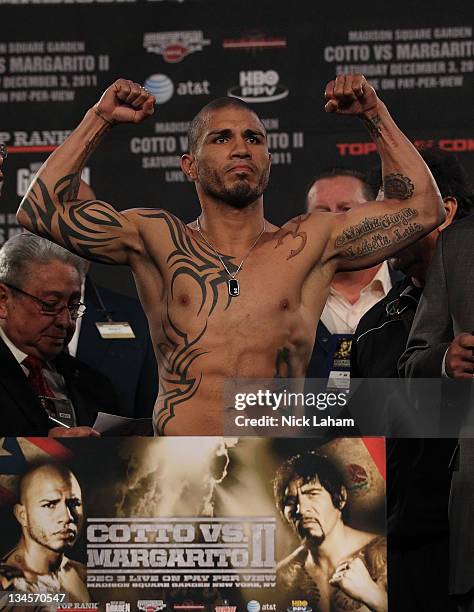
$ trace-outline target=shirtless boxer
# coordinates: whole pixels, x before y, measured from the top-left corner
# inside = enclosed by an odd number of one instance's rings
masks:
[[[13,550],[0,560],[0,587],[5,590],[22,592],[43,593],[66,593],[70,601],[85,603],[91,601],[86,586],[86,568],[82,563],[69,559],[66,555],[73,547],[78,538],[84,521],[81,488],[74,474],[67,467],[57,464],[45,464],[30,469],[22,478],[19,485],[20,498],[14,509],[14,514],[21,527],[21,538]],[[50,606],[24,608],[28,610],[53,610]],[[23,606],[14,606],[14,610],[23,610]]]
[[[326,457],[313,452],[308,452],[288,458],[278,470],[274,482],[274,493],[277,507],[300,539],[301,545],[277,565],[277,589],[284,610],[296,594],[316,604],[318,612],[337,612],[345,610],[387,612],[387,584],[386,539],[380,535],[352,528],[344,522],[344,517],[347,501],[347,492],[340,474],[336,468]]]
[[[118,123],[140,123],[153,113],[155,99],[137,84],[121,78],[109,87],[63,144],[51,155],[36,175],[18,211],[18,221],[32,232],[45,236],[86,258],[105,263],[130,265],[147,315],[159,365],[160,388],[154,412],[155,433],[170,435],[220,435],[223,428],[223,381],[227,378],[303,377],[313,346],[316,326],[335,272],[373,266],[442,223],[444,215],[441,197],[431,175],[415,148],[396,126],[386,108],[362,75],[341,75],[326,86],[326,112],[357,116],[366,124],[382,159],[386,199],[340,214],[314,213],[297,216],[280,228],[264,220],[263,193],[267,185],[271,160],[264,127],[256,114],[237,98],[220,99],[202,109],[190,127],[189,153],[182,156],[182,170],[195,184],[203,213],[188,225],[162,209],[134,209],[119,212],[103,201],[76,199],[81,170],[105,134]]]

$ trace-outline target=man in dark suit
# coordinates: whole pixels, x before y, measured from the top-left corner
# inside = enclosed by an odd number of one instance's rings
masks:
[[[80,327],[77,339],[73,338],[68,350],[82,361],[107,376],[113,384],[119,396],[120,415],[134,418],[151,417],[158,390],[158,378],[156,361],[148,329],[148,324],[139,301],[106,288],[97,286],[89,274],[85,277],[84,300],[86,311],[80,322]],[[114,336],[114,327],[121,323],[121,338]]]
[[[80,302],[81,283],[85,270],[83,260],[48,241],[29,234],[22,234],[9,239],[0,250],[0,403],[2,410],[0,421],[0,436],[30,435],[45,436],[82,436],[97,435],[92,426],[98,411],[117,412],[118,403],[115,391],[108,379],[80,361],[63,352],[72,336],[77,318],[82,314],[84,307]]]
[[[412,611],[447,612],[448,547],[448,520],[447,513],[450,483],[448,468],[457,440],[449,438],[441,439],[406,439],[388,438],[387,443],[387,493],[389,580],[390,586],[389,603],[396,610]],[[398,378],[397,362],[404,351],[413,321],[439,237],[448,226],[470,214],[474,206],[474,194],[470,192],[468,177],[456,156],[443,151],[432,149],[421,153],[439,188],[445,206],[446,218],[444,223],[414,245],[405,248],[392,259],[392,265],[406,274],[405,278],[394,286],[387,296],[368,311],[359,322],[352,347],[351,374],[352,378]],[[439,587],[435,593],[431,588],[434,582]],[[388,391],[388,381],[384,387]]]
[[[354,331],[362,315],[389,292],[393,283],[401,277],[389,269],[386,261],[370,268],[362,270],[338,272],[331,283],[330,291],[317,328],[315,343],[311,359],[306,374],[307,378],[319,378],[338,377],[340,384],[345,377],[348,385],[350,366],[350,352],[345,358],[340,356],[340,346],[351,346]],[[376,195],[373,188],[365,174],[351,169],[340,167],[332,167],[323,171],[316,176],[308,193],[306,205],[307,212],[319,211],[337,214],[346,212],[352,208],[363,206],[366,202],[374,200]]]
[[[470,216],[444,230],[438,240],[436,251],[420,303],[414,319],[406,350],[399,363],[401,375],[409,377],[439,377],[444,376],[455,379],[469,379],[474,377],[474,248],[474,217]],[[459,444],[458,469],[453,472],[450,506],[450,591],[456,598],[459,611],[474,611],[474,533],[472,527],[474,519],[474,443],[471,438],[462,437]]]
[[[471,191],[466,172],[455,155],[439,150],[433,149],[420,152],[422,157],[430,170],[437,184],[443,199],[446,215],[445,222],[422,239],[405,248],[390,260],[391,266],[405,275],[392,289],[385,298],[372,307],[361,319],[357,327],[352,347],[351,376],[355,378],[385,378],[398,377],[398,360],[405,350],[407,340],[439,236],[452,222],[456,222],[470,214],[474,209],[474,195]]]
[[[151,417],[158,392],[158,370],[149,332],[147,320],[139,301],[95,284],[89,271],[90,262],[86,262],[87,272],[82,290],[86,310],[84,316],[80,319],[68,348],[71,355],[77,356],[80,360],[102,373],[112,382],[119,396],[119,415],[134,418]],[[82,180],[78,196],[80,199],[95,200],[96,196],[91,187]]]

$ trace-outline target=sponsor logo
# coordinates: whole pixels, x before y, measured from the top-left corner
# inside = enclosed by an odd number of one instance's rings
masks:
[[[225,599],[222,605],[215,606],[215,612],[236,612],[237,608],[236,606],[231,606]]]
[[[312,608],[307,604],[310,603],[306,600],[292,600],[292,605],[287,608],[287,612],[312,612]]]
[[[202,604],[198,604],[191,602],[184,602],[186,603],[177,604],[173,604],[173,609],[176,610],[183,610],[181,611],[190,610],[204,610],[205,606]]]
[[[131,608],[131,604],[124,601],[112,601],[106,603],[106,612],[130,612]]]
[[[205,39],[202,30],[194,30],[190,31],[160,32],[144,33],[143,46],[148,52],[162,55],[164,60],[169,63],[176,63],[181,61],[188,55],[198,51],[202,51],[203,47],[210,44],[211,40]]]
[[[170,100],[175,92],[177,96],[192,95],[210,95],[210,82],[206,80],[202,81],[191,81],[191,80],[180,82],[175,86],[172,80],[167,76],[163,74],[154,74],[147,78],[143,86],[155,96],[158,104],[163,104]]]
[[[145,612],[157,612],[162,610],[166,607],[166,603],[162,600],[138,600],[137,605],[138,610]]]
[[[249,71],[240,71],[239,76],[239,86],[228,89],[228,95],[239,98],[250,103],[260,103],[280,100],[286,98],[290,91],[285,87],[279,84],[279,74],[274,70],[260,71],[262,70],[251,70]]]
[[[57,606],[57,611],[59,612],[63,611],[72,612],[87,610],[90,612],[99,612],[99,606],[98,602],[90,602],[88,603],[63,603],[59,606]]]
[[[241,35],[241,37],[229,39],[224,39],[222,45],[224,49],[231,50],[251,50],[251,51],[280,48],[285,48],[287,43],[286,38],[282,37],[276,37],[268,36],[261,32],[256,31]]]
[[[163,104],[171,99],[174,93],[174,84],[170,78],[163,74],[154,74],[147,78],[143,86],[155,97],[158,104]]]
[[[261,607],[260,603],[256,600],[252,600],[247,603],[247,611],[250,612],[260,612],[261,608]]]

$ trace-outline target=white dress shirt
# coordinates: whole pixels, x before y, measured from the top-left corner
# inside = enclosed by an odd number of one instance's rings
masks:
[[[329,295],[322,313],[320,320],[326,327],[331,334],[353,334],[361,318],[372,306],[385,297],[392,287],[387,261],[384,261],[374,277],[361,291],[359,299],[352,305],[339,291],[330,286]]]

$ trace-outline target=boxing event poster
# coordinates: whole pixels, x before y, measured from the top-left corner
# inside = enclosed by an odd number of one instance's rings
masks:
[[[57,588],[68,595],[62,605],[39,602],[24,609],[99,610],[106,612],[201,610],[224,612],[271,610],[306,611],[328,609],[368,609],[349,596],[350,587],[339,587],[350,564],[381,589],[386,589],[385,508],[385,447],[383,438],[340,438],[324,442],[306,439],[225,438],[181,438],[78,439],[10,438],[0,439],[0,581],[0,609],[22,610],[26,599],[9,608],[8,594],[54,593],[54,577],[33,575],[26,560],[34,548],[34,564],[53,551],[58,555]],[[353,549],[329,584],[318,563],[304,564],[309,550],[326,549],[336,522],[345,531]],[[45,524],[44,518],[50,510],[56,517]],[[66,508],[58,518],[64,499]]]

